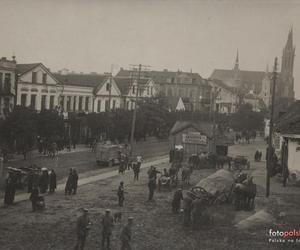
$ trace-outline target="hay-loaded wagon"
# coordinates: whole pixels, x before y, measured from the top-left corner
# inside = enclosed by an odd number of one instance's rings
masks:
[[[191,194],[194,199],[204,199],[208,201],[208,205],[225,203],[231,201],[232,191],[233,185],[235,181],[233,174],[229,171],[222,169],[207,177],[203,179],[195,186],[191,190]]]

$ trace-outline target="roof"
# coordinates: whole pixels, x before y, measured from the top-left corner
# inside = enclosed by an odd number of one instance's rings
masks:
[[[167,83],[167,79],[177,78],[181,76],[183,77],[184,76],[190,80],[195,81],[189,83],[196,83],[194,84],[201,83],[206,83],[198,73],[187,72],[179,71],[172,71],[164,70],[162,71],[141,71],[140,76],[142,78],[152,78],[157,84]],[[117,73],[116,77],[127,77],[129,78],[133,76],[131,75],[136,75],[137,77],[137,71],[127,70],[122,69]],[[185,85],[188,82],[184,82]]]
[[[276,129],[282,133],[289,134],[300,134],[300,101],[296,101],[288,107],[288,111],[284,114],[275,120],[275,123]]]
[[[134,79],[130,77],[115,77],[114,80],[116,83],[121,92],[122,95],[128,95],[129,90],[131,86],[134,81]],[[139,80],[139,86],[142,85],[146,85],[149,81],[151,79],[147,78],[143,78]]]
[[[233,87],[231,87],[225,84],[222,80],[216,79],[209,79],[209,82],[212,82],[217,85],[221,88],[225,89],[231,92],[232,93],[237,93],[237,88]]]
[[[237,72],[237,79],[244,84],[251,90],[254,85],[254,90],[256,93],[260,93],[261,89],[262,81],[265,76],[266,72],[260,71],[252,71],[238,70]],[[215,69],[210,77],[211,79],[215,79],[220,80],[224,82],[232,80],[235,78],[235,74],[236,72],[233,70]]]
[[[23,74],[33,69],[42,64],[43,63],[32,63],[28,64],[17,64],[17,72],[22,75]]]
[[[96,87],[100,84],[108,77],[107,75],[97,74],[70,74],[64,75],[56,73],[52,75],[56,76],[54,77],[57,79],[63,84],[70,85],[88,87]]]
[[[189,121],[176,121],[170,132],[171,135],[177,134],[178,133],[184,130],[184,129],[192,127],[198,131],[204,133],[206,136],[211,137],[212,137],[213,133],[213,124],[208,122],[199,122],[197,123]]]

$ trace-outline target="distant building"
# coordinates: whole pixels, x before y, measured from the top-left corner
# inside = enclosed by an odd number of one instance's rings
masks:
[[[237,94],[238,90],[234,87],[230,87],[219,80],[209,80],[208,82],[212,88],[215,93],[217,93],[215,100],[212,101],[213,105],[213,110],[214,110],[219,113],[227,114],[234,113],[237,111],[237,107],[240,101],[239,100],[239,95]]]
[[[239,55],[237,51],[237,53],[234,68],[231,70],[215,69],[209,79],[215,79],[219,80],[223,82],[230,87],[238,88],[240,93],[246,94],[251,91],[262,99],[267,107],[270,107],[271,98],[272,74],[269,73],[267,68],[266,72],[260,71],[252,71],[240,70],[239,65]],[[295,47],[293,44],[293,32],[292,28],[289,32],[287,42],[283,50],[281,66],[281,72],[278,74],[277,83],[276,99],[277,101],[283,98],[289,100],[289,103],[294,100],[294,82],[293,71],[295,52]]]
[[[158,92],[164,94],[168,100],[172,110],[175,110],[177,104],[180,97],[183,98],[189,102],[191,106],[191,110],[201,110],[206,109],[207,111],[210,107],[210,102],[211,88],[206,80],[201,77],[198,73],[187,72],[183,72],[179,70],[176,72],[169,71],[165,69],[166,70],[160,71],[142,71],[139,78],[152,79],[158,87]],[[116,76],[121,77],[136,78],[137,72],[128,70],[121,69]]]
[[[17,72],[18,76],[17,85],[17,104],[26,107],[30,107],[35,110],[40,111],[44,109],[54,109],[58,107],[58,99],[61,94],[62,88],[59,82],[49,70],[41,63],[32,63],[30,64],[17,64]]]
[[[16,92],[16,61],[14,56],[12,60],[8,60],[5,56],[0,59],[0,118],[5,118],[8,112],[11,111],[14,105],[15,98]]]

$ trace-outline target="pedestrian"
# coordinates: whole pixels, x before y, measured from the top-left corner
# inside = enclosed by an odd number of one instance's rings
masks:
[[[49,180],[49,176],[48,172],[46,168],[42,168],[42,173],[39,180],[39,184],[40,192],[41,194],[46,193],[47,189],[48,191]]]
[[[125,163],[124,158],[121,154],[120,158],[119,169],[119,173],[120,173],[124,174],[125,170]]]
[[[183,199],[184,209],[184,218],[183,225],[185,226],[189,226],[191,221],[192,202],[194,200],[190,197],[189,192],[186,197]]]
[[[72,175],[73,175],[72,182],[72,193],[74,196],[77,192],[78,182],[78,177],[79,179],[77,172],[75,168],[73,168]]]
[[[132,249],[130,243],[131,245],[132,237],[132,230],[133,218],[129,216],[127,225],[125,225],[121,232],[121,237],[120,235],[121,243],[121,250],[130,250]]]
[[[157,177],[157,174],[162,172],[159,171],[157,170],[156,169],[154,166],[150,166],[150,169],[148,171],[148,178],[150,179],[154,178],[156,181]]]
[[[14,201],[15,196],[16,184],[16,177],[11,173],[10,172],[6,180],[5,193],[4,200],[4,204],[8,205],[12,205]]]
[[[106,209],[104,217],[102,219],[102,248],[104,249],[106,242],[107,248],[108,249],[110,249],[110,239],[112,232],[113,222],[113,218],[109,209]]]
[[[69,173],[65,187],[65,195],[70,195],[72,192],[73,174],[73,170],[74,169],[70,168]]]
[[[180,187],[174,194],[172,204],[172,210],[174,213],[178,213],[179,209],[180,209],[181,201],[182,199],[183,201],[183,197],[182,190]]]
[[[138,156],[136,157],[136,161],[137,163],[139,168],[140,168],[143,161],[143,160],[142,156]]]
[[[140,168],[137,162],[133,162],[132,166],[134,174],[134,181],[139,179],[139,176]]]
[[[32,204],[32,211],[35,212],[37,208],[37,202],[39,197],[39,193],[38,186],[36,185],[34,185],[30,196],[30,200]]]
[[[156,180],[153,176],[151,179],[150,177],[148,184],[149,192],[149,196],[148,201],[152,201],[153,200],[154,192],[156,188]]]
[[[83,208],[83,213],[77,220],[76,228],[77,230],[77,243],[75,247],[75,250],[84,250],[84,248],[86,240],[91,224],[88,213],[88,209]]]
[[[55,190],[57,186],[56,174],[54,170],[52,169],[49,176],[49,193],[53,193]]]
[[[125,182],[121,181],[119,186],[118,189],[117,196],[118,194],[118,202],[120,207],[123,207],[124,199],[124,183]]]

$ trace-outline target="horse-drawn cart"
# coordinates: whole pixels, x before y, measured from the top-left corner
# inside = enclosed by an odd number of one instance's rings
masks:
[[[240,155],[236,156],[233,160],[233,169],[236,170],[241,170],[245,169],[249,170],[250,168],[250,160],[245,156]]]

